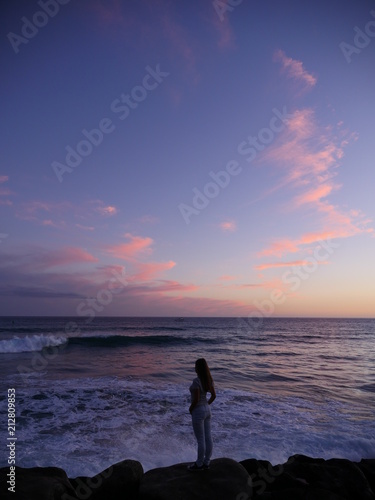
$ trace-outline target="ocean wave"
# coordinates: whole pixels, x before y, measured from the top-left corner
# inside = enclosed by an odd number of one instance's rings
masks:
[[[210,344],[217,343],[218,339],[214,339],[199,337],[182,337],[171,335],[139,335],[129,336],[112,334],[106,335],[105,334],[83,335],[74,337],[57,336],[50,334],[37,335],[21,337],[16,336],[11,339],[0,341],[0,354],[40,351],[45,348],[59,346],[66,343],[72,347],[77,346],[90,348],[103,347],[125,347],[135,345],[166,346],[169,345],[190,345],[202,343]]]
[[[187,329],[179,327],[158,326],[147,327],[141,326],[135,326],[137,327],[131,326],[125,326],[123,327],[117,328],[122,331],[174,331],[183,331]]]
[[[10,326],[12,327],[0,328],[0,334],[10,334],[8,333],[15,334],[25,334],[23,333],[30,334],[35,334],[41,332],[45,332],[45,328],[41,327],[32,327]]]
[[[69,340],[69,344],[89,347],[124,347],[132,345],[148,345],[163,346],[172,344],[177,345],[185,344],[190,345],[197,343],[215,343],[216,339],[209,339],[198,337],[190,338],[192,337],[181,337],[170,335],[150,335],[146,336],[144,335],[134,336],[112,335],[104,336],[106,335],[97,335],[93,336],[89,336],[71,337]]]
[[[27,352],[40,351],[45,348],[58,346],[62,345],[66,343],[68,339],[66,337],[50,335],[46,334],[38,335],[20,337],[15,336],[11,339],[3,340],[0,341],[0,354],[16,353]]]

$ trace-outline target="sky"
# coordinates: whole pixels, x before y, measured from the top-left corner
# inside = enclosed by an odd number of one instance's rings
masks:
[[[1,3],[0,46],[1,63],[0,244],[0,315],[45,315],[76,316],[91,322],[96,316],[229,316],[255,319],[272,316],[305,317],[375,317],[374,215],[375,119],[375,3],[365,0],[355,2],[290,0],[188,0],[14,0]]]

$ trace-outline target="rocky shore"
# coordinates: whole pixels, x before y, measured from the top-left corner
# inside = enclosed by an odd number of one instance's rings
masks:
[[[327,460],[299,455],[293,455],[286,463],[274,466],[268,461],[249,459],[239,462],[226,458],[213,459],[209,470],[191,472],[185,463],[150,470],[144,473],[141,463],[133,460],[125,460],[112,466],[93,477],[83,477],[69,478],[63,469],[51,467],[26,468],[16,467],[11,475],[9,467],[0,469],[0,498],[19,500],[211,500],[230,500],[267,499],[290,500],[298,499],[319,500],[375,500],[375,459],[364,459],[359,462],[353,462],[343,459],[333,459]],[[12,480],[15,486],[12,492]]]

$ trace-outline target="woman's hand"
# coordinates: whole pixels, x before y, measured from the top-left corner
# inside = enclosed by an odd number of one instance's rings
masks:
[[[210,389],[211,396],[209,400],[208,401],[209,406],[216,398],[216,394],[215,389],[213,384]]]
[[[200,392],[199,388],[198,388],[193,391],[193,395],[192,402],[189,408],[189,411],[191,414],[195,407],[198,403],[200,396]]]

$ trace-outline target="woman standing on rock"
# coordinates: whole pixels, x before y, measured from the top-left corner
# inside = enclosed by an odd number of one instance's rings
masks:
[[[211,410],[209,406],[215,399],[216,395],[213,380],[209,368],[205,359],[200,357],[195,364],[195,370],[198,376],[193,381],[190,387],[191,397],[191,403],[189,410],[192,416],[192,421],[194,433],[196,437],[198,445],[198,457],[195,463],[189,466],[189,470],[201,470],[209,468],[210,460],[212,454],[213,444],[211,433]],[[211,395],[207,402],[206,395],[208,391]]]

